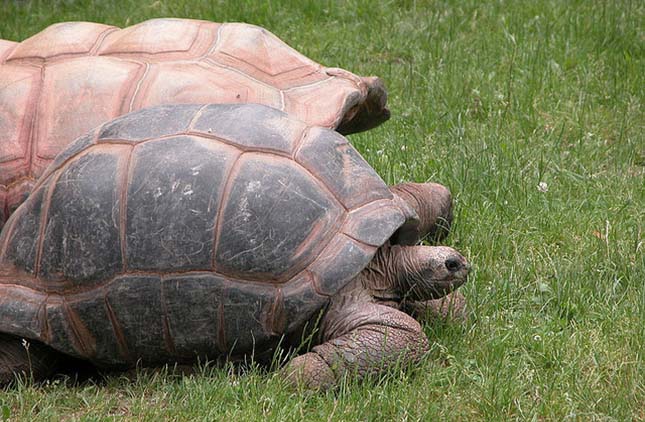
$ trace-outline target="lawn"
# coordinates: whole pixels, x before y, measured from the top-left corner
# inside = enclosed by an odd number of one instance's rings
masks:
[[[59,20],[90,20],[124,27],[150,18],[171,16],[224,21],[245,21],[263,26],[319,63],[383,77],[390,94],[391,120],[375,129],[349,138],[388,183],[433,180],[452,188],[456,209],[454,229],[445,243],[462,251],[474,265],[468,284],[462,288],[470,303],[471,317],[464,325],[429,322],[424,327],[433,344],[430,354],[417,369],[403,369],[365,383],[345,383],[338,391],[310,395],[286,389],[276,374],[255,368],[242,371],[205,366],[194,375],[180,376],[168,371],[109,377],[105,380],[75,384],[59,380],[40,385],[24,384],[0,393],[0,420],[210,420],[247,421],[262,420],[555,420],[645,420],[645,148],[643,103],[645,87],[645,4],[637,1],[411,1],[201,1],[197,0],[57,1],[0,1],[0,39],[22,40]]]

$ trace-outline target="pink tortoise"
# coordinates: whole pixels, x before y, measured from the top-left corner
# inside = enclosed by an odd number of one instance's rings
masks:
[[[279,109],[310,124],[335,129],[344,134],[370,129],[388,119],[389,113],[386,107],[386,90],[377,77],[360,77],[342,69],[325,67],[305,57],[263,28],[243,23],[219,23],[182,19],[154,19],[123,29],[112,26],[87,22],[68,22],[55,24],[20,43],[0,40],[0,229],[13,211],[31,191],[36,180],[54,158],[66,145],[92,128],[119,115],[150,106],[183,103],[259,103]]]

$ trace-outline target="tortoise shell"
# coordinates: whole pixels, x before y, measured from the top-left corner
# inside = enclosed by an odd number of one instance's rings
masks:
[[[342,135],[329,129],[311,126],[269,106],[248,105],[165,105],[121,116],[80,138],[59,155],[38,182],[34,191],[9,219],[0,239],[0,331],[41,341],[62,352],[108,366],[169,361],[194,356],[231,356],[270,349],[283,335],[297,331],[328,303],[329,298],[364,268],[381,245],[416,223],[416,213],[396,196]]]
[[[154,19],[123,29],[101,24],[85,22],[67,22],[52,25],[21,43],[0,40],[0,228],[11,213],[30,192],[35,181],[57,154],[69,143],[97,125],[131,111],[162,104],[195,103],[261,103],[283,110],[310,124],[337,129],[342,133],[364,130],[377,125],[388,118],[390,112],[385,108],[386,94],[379,78],[362,78],[341,69],[326,68],[302,55],[266,30],[256,26],[239,23],[218,24],[213,22],[181,19]]]

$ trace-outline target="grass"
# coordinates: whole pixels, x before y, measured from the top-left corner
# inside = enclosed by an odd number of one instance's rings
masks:
[[[418,369],[397,371],[370,382],[345,384],[338,392],[318,395],[295,393],[284,388],[277,375],[252,368],[244,373],[207,367],[194,375],[180,377],[166,371],[139,374],[135,379],[115,376],[102,383],[67,384],[59,380],[39,386],[28,383],[0,393],[0,420],[100,420],[124,417],[133,420],[382,420],[645,420],[645,246],[642,239],[645,219],[645,151],[643,103],[644,87],[645,5],[636,1],[400,1],[197,1],[0,1],[0,38],[21,40],[60,20],[91,20],[123,26],[159,16],[191,17],[219,21],[245,21],[264,26],[300,51],[323,64],[381,76],[388,85],[393,118],[378,129],[352,136],[351,140],[387,182],[434,180],[450,186],[456,199],[456,225],[446,243],[464,252],[475,267],[465,291],[473,315],[465,326],[428,323],[425,328],[434,345],[431,354]]]

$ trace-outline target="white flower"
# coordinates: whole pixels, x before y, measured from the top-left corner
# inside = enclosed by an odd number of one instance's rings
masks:
[[[537,187],[538,191],[542,192],[543,193],[548,192],[548,186],[546,182],[541,181],[538,185]]]

